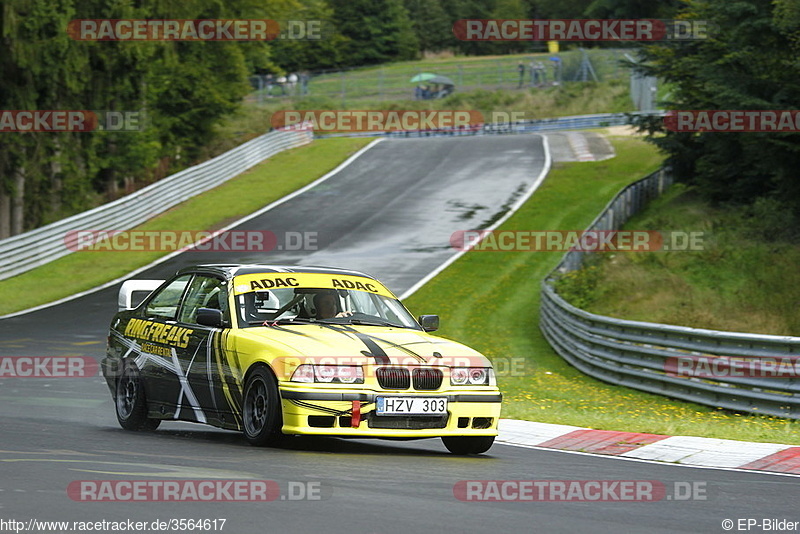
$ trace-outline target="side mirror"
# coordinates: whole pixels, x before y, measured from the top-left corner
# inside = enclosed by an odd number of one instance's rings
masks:
[[[206,308],[199,308],[197,312],[196,320],[199,325],[207,326],[217,328],[222,328],[225,326],[222,311],[218,309]]]
[[[418,319],[419,324],[422,326],[423,330],[427,332],[431,332],[435,331],[439,329],[439,315],[420,315]]]

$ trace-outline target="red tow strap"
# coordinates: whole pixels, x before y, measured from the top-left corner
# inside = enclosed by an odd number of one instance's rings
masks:
[[[360,401],[354,400],[352,403],[352,407],[351,426],[354,428],[358,428],[360,424],[361,418],[360,405]]]

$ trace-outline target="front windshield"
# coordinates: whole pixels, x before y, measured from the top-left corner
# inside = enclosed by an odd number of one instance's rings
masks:
[[[401,303],[384,288],[366,279],[362,284],[348,283],[348,287],[364,287],[366,290],[319,287],[303,287],[303,275],[293,275],[287,279],[292,287],[262,287],[278,285],[272,277],[254,281],[249,279],[247,286],[237,279],[235,300],[240,327],[247,328],[266,324],[319,323],[388,326],[419,329],[419,325]],[[313,285],[337,285],[343,278],[331,279],[331,284],[327,284],[323,278],[320,283],[320,275],[315,275]]]

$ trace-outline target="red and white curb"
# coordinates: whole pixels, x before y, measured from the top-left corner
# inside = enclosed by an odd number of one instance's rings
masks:
[[[598,430],[572,426],[506,419],[500,419],[498,443],[510,445],[537,447],[615,456],[626,458],[674,463],[685,465],[744,469],[793,474],[800,474],[800,446],[770,443],[757,443],[723,439],[682,436],[671,436],[629,432]]]

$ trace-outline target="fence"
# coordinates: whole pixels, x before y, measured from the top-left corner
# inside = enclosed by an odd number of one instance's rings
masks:
[[[777,369],[777,361],[794,366],[789,376],[800,377],[794,369],[800,370],[800,337],[790,337],[718,331],[624,320],[593,314],[571,305],[558,295],[553,286],[557,275],[582,268],[586,252],[570,251],[542,283],[540,328],[555,351],[572,365],[586,374],[607,382],[707,405],[742,411],[800,419],[800,379],[758,375]],[[671,184],[672,178],[664,169],[623,189],[594,221],[588,230],[615,230]],[[701,372],[691,362],[708,362],[707,368]],[[689,362],[682,374],[679,362]]]
[[[517,134],[580,129],[589,129],[632,124],[633,117],[640,115],[654,115],[661,116],[665,113],[659,111],[648,113],[617,113],[595,114],[554,118],[525,120],[510,122],[491,122],[463,127],[446,128],[430,130],[410,130],[336,133],[316,135],[316,138],[339,137],[389,137],[393,138],[439,136],[461,136],[503,134]],[[483,117],[488,120],[492,117]]]
[[[66,241],[70,232],[81,230],[104,231],[129,229],[196,195],[219,185],[281,151],[309,143],[313,138],[313,131],[308,130],[276,131],[263,135],[212,159],[177,173],[127,196],[82,213],[16,236],[0,240],[0,280],[9,278],[67,255],[72,252]]]
[[[593,80],[627,79],[631,71],[622,65],[625,51],[613,49],[596,49],[587,51],[582,49],[550,54],[532,54],[486,58],[478,57],[467,59],[439,60],[426,66],[417,63],[392,65],[376,68],[355,68],[346,70],[300,73],[297,84],[278,84],[275,77],[269,83],[265,75],[251,77],[251,85],[256,93],[251,96],[261,102],[271,98],[306,97],[331,99],[343,108],[348,108],[348,102],[361,99],[376,100],[414,100],[416,85],[432,85],[425,82],[414,83],[410,81],[414,76],[427,72],[451,78],[458,93],[480,89],[489,90],[526,88]],[[306,83],[302,83],[303,76],[307,76]],[[524,72],[520,75],[520,63]]]

